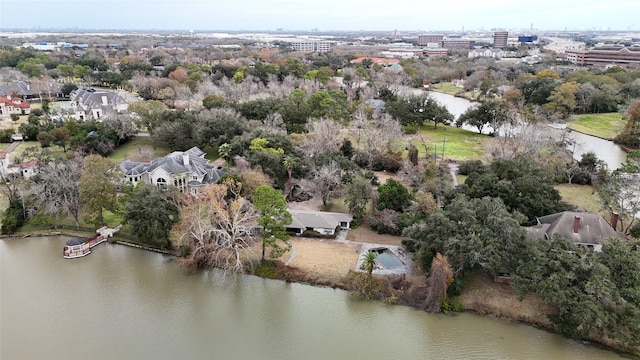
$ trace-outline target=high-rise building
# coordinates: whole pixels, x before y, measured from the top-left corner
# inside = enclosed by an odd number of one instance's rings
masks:
[[[508,35],[508,31],[495,31],[493,37],[494,41],[493,43],[493,47],[498,48],[505,48],[507,47]]]

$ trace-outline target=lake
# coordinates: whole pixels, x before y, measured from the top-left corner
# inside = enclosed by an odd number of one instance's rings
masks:
[[[205,271],[187,276],[168,256],[108,243],[97,246],[88,257],[70,260],[62,258],[62,250],[67,237],[0,239],[0,312],[1,318],[0,357],[4,360],[21,359],[354,359],[621,359],[618,354],[527,326],[468,313],[451,316],[429,314],[413,308],[352,300],[345,291],[265,279],[246,275],[224,276],[218,271]]]

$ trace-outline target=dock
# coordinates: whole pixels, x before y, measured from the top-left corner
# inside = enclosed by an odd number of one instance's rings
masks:
[[[92,248],[106,241],[123,228],[121,224],[114,228],[103,227],[96,230],[97,234],[90,238],[85,240],[78,238],[73,238],[68,241],[64,247],[63,252],[63,258],[70,259],[83,257],[91,253],[91,248]]]

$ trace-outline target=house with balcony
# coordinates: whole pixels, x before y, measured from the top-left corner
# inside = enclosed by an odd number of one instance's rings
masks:
[[[125,182],[135,185],[141,182],[159,187],[164,187],[173,186],[177,188],[182,192],[197,193],[199,188],[207,184],[214,184],[220,181],[225,172],[222,168],[211,164],[205,157],[206,153],[197,147],[194,147],[185,151],[176,151],[147,163],[143,162],[136,162],[129,160],[124,161],[119,164],[121,169],[125,175]]]

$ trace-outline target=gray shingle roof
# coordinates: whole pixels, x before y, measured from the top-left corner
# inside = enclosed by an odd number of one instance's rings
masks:
[[[622,237],[622,235],[614,230],[608,222],[600,215],[581,212],[567,211],[544,216],[538,218],[538,224],[527,228],[527,237],[531,239],[537,239],[552,238],[555,234],[559,234],[565,238],[581,244],[600,244],[610,237]],[[578,222],[577,232],[574,232],[574,222]]]
[[[119,164],[125,175],[132,176],[136,176],[151,172],[159,168],[161,168],[168,173],[175,175],[181,174],[196,175],[203,178],[202,183],[218,183],[225,170],[211,164],[204,158],[205,152],[196,147],[183,151],[175,151],[163,157],[156,159],[149,163],[136,162],[129,160],[124,161]],[[191,184],[193,180],[188,185],[197,185]]]
[[[342,222],[351,222],[353,218],[352,214],[315,211],[291,209],[287,209],[292,216],[292,222],[286,227],[293,228],[304,229],[308,227],[332,229],[337,227]]]

